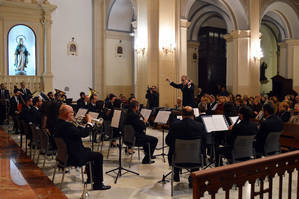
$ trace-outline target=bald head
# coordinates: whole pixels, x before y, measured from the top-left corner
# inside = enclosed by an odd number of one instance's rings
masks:
[[[192,118],[193,120],[194,116],[194,112],[192,107],[190,106],[185,106],[182,111],[182,117],[185,118]]]
[[[67,121],[73,121],[74,117],[73,119],[74,113],[73,108],[71,106],[64,104],[62,104],[59,110],[59,115],[60,119]]]

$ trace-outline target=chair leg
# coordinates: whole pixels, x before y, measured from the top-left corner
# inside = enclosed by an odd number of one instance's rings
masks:
[[[92,167],[92,163],[90,160],[89,164],[90,176],[91,187],[93,184],[93,176]]]
[[[138,160],[140,160],[140,148],[139,147],[137,148],[138,152]]]
[[[43,167],[44,169],[45,165],[47,154],[45,153],[44,156]]]
[[[39,163],[39,159],[41,151],[39,150],[37,158],[37,166]]]
[[[110,141],[109,144],[107,155],[107,160],[109,157],[110,150],[112,142],[113,141]]]
[[[55,165],[53,174],[52,181],[54,184],[55,173],[56,175],[56,170],[58,166],[58,163],[55,164],[57,165]]]
[[[172,166],[171,180],[171,196],[173,196],[174,188],[173,188],[174,174],[174,166]]]
[[[63,168],[62,171],[63,173],[61,181],[60,188],[62,188],[62,185],[64,180],[65,172],[65,168]]]
[[[133,157],[133,153],[131,153],[130,161],[129,164],[129,168],[131,168],[132,159]]]
[[[81,166],[81,174],[82,182],[84,185],[84,175],[83,166]]]

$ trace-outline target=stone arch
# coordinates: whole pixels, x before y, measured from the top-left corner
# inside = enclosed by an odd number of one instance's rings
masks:
[[[132,29],[131,22],[135,20],[136,18],[136,14],[135,5],[133,1],[134,0],[111,0],[108,5],[108,8],[106,20],[106,29],[109,30],[123,32],[132,32]]]
[[[184,6],[184,17],[187,18],[189,16],[193,6],[196,2],[204,2],[213,5],[224,12],[229,18],[232,24],[232,30],[237,30],[237,29],[241,30],[245,30],[249,29],[249,27],[248,16],[244,7],[244,5],[243,1],[239,0],[211,0],[203,0],[199,1],[193,0],[188,0]],[[228,28],[230,31],[229,27]]]
[[[261,24],[266,20],[273,23],[279,29],[281,37],[280,39],[281,41],[287,39],[299,39],[299,17],[296,11],[296,8],[293,6],[291,2],[278,0],[279,1],[270,1],[262,7]]]

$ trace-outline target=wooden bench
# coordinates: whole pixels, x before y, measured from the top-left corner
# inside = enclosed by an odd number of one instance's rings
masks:
[[[280,143],[282,152],[283,151],[290,151],[299,149],[299,126],[298,124],[294,124],[286,123],[285,122],[283,132],[280,138]]]

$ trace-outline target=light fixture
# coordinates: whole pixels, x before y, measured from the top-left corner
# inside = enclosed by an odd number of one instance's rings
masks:
[[[255,61],[257,61],[264,57],[264,55],[262,50],[259,46],[259,49],[258,47],[254,53],[254,56],[253,57]]]
[[[144,55],[145,54],[145,50],[147,49],[144,48],[139,48],[135,49],[135,50],[138,55],[142,55],[140,54]]]
[[[176,49],[174,44],[170,44],[168,45],[162,46],[162,50],[161,48],[162,51],[165,55],[172,54],[174,53]]]

